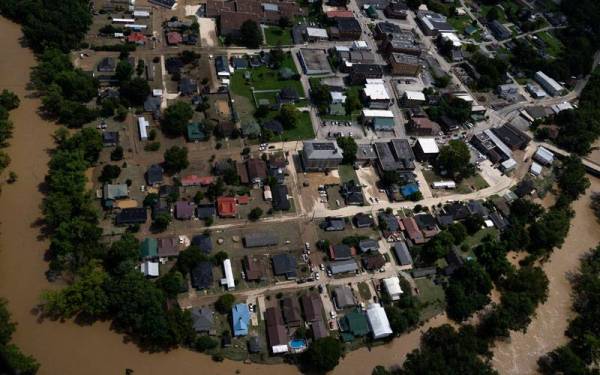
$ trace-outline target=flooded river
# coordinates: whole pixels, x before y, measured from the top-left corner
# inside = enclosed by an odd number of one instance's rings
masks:
[[[567,339],[564,335],[568,320],[572,315],[571,308],[571,287],[567,279],[569,274],[577,271],[581,255],[600,242],[600,226],[589,206],[590,202],[590,193],[600,191],[600,180],[589,176],[593,186],[588,190],[586,195],[574,203],[575,217],[572,221],[571,227],[562,249],[555,251],[550,260],[543,267],[549,279],[549,294],[547,302],[538,308],[536,316],[528,328],[526,334],[513,332],[509,342],[497,343],[494,352],[493,366],[503,374],[532,374],[536,373],[538,357],[565,343]]]
[[[17,93],[21,99],[21,106],[10,114],[16,129],[9,153],[12,159],[11,170],[16,171],[19,177],[15,185],[4,185],[0,200],[0,296],[7,298],[13,317],[19,324],[14,340],[27,353],[34,355],[42,364],[40,374],[123,374],[126,368],[132,368],[138,374],[260,374],[271,373],[282,375],[297,373],[297,368],[285,365],[267,366],[227,361],[216,364],[209,357],[183,349],[152,355],[140,352],[134,344],[123,342],[122,335],[111,332],[107,323],[97,323],[91,326],[80,327],[71,322],[62,323],[49,321],[39,322],[34,312],[41,291],[52,286],[43,278],[47,266],[43,259],[43,254],[49,243],[39,236],[40,205],[42,198],[39,188],[44,178],[55,126],[42,120],[36,113],[40,100],[26,97],[30,69],[35,63],[32,53],[19,45],[20,31],[19,26],[0,17],[0,51],[0,89],[7,88]],[[494,364],[504,373],[522,374],[533,371],[538,356],[564,341],[563,333],[570,304],[568,284],[564,273],[576,269],[579,255],[599,241],[600,232],[588,207],[589,199],[585,198],[576,203],[577,214],[564,249],[556,252],[551,261],[545,266],[550,279],[550,296],[547,304],[541,307],[527,335],[515,334],[510,345],[500,343],[495,352]],[[372,350],[362,349],[349,354],[335,370],[334,374],[370,374],[373,367],[379,364],[388,366],[400,364],[407,354],[419,345],[420,329],[390,343]],[[445,316],[440,316],[427,324],[422,330],[445,323]],[[600,190],[600,182],[593,180],[595,191]]]

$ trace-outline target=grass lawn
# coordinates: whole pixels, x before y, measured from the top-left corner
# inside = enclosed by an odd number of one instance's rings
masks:
[[[351,165],[340,165],[338,169],[339,174],[341,182],[342,183],[348,182],[352,180],[353,180],[358,183],[358,178],[354,169]]]
[[[257,103],[260,103],[261,100],[265,100],[265,99],[270,103],[268,104],[272,105],[277,103],[277,92],[256,92],[258,93],[254,93],[254,98]]]
[[[463,34],[466,27],[467,27],[471,24],[472,20],[469,16],[465,15],[466,16],[455,16],[448,18],[448,22],[459,34]]]
[[[359,284],[358,282],[358,287],[359,293],[362,299],[367,300],[369,300],[371,297],[371,293],[369,288],[366,282],[360,282]]]
[[[420,302],[422,307],[420,318],[421,321],[426,321],[437,315],[445,310],[445,294],[442,286],[434,284],[433,281],[427,278],[414,279],[420,294],[416,296]]]
[[[482,229],[476,233],[472,236],[468,236],[461,245],[465,244],[471,249],[475,247],[480,244],[484,237],[488,235],[491,235],[496,238],[498,237],[499,233],[498,229],[491,227],[493,228],[486,228]],[[470,251],[463,255],[469,256],[473,256],[472,252]]]
[[[489,186],[485,180],[478,174],[463,180],[459,183],[454,191],[460,194],[466,194],[483,189]],[[433,182],[448,180],[448,179],[438,175],[432,170],[423,170],[423,174],[425,178],[430,186]]]
[[[547,47],[546,51],[551,55],[555,57],[559,55],[562,51],[564,47],[560,40],[558,40],[551,32],[546,31],[536,34],[536,36],[543,40]]]
[[[270,46],[287,45],[292,45],[293,41],[291,32],[291,28],[283,28],[276,26],[271,26],[264,29],[265,39],[266,44]]]
[[[283,141],[293,141],[298,140],[311,139],[315,137],[315,136],[309,112],[300,112],[297,121],[296,126],[292,129],[285,129],[281,137]],[[278,115],[278,111],[270,111],[265,120],[269,120],[274,118]],[[276,136],[272,139],[275,141],[280,138]]]

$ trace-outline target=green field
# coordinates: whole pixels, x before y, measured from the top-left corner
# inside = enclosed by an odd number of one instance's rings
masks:
[[[547,47],[546,52],[551,55],[555,57],[559,55],[563,51],[564,47],[560,40],[558,40],[551,32],[546,31],[535,34],[542,40],[543,40]]]
[[[291,141],[309,139],[313,139],[315,136],[309,112],[300,112],[297,121],[296,126],[292,129],[285,129],[281,136],[281,140],[286,141]],[[278,115],[278,111],[272,111],[267,115],[266,120],[274,119]],[[280,138],[277,136],[272,140],[277,140]]]
[[[478,174],[463,180],[459,183],[457,185],[455,192],[461,194],[466,194],[486,188],[489,186],[485,180]],[[424,177],[430,186],[434,182],[448,180],[448,179],[438,175],[432,170],[424,170],[423,173]]]
[[[416,296],[421,304],[422,308],[420,316],[420,321],[426,321],[437,315],[445,310],[445,294],[442,286],[434,284],[433,281],[427,278],[414,279],[420,294],[416,295]]]
[[[265,39],[265,43],[270,46],[274,46],[283,45],[281,46],[293,45],[293,41],[291,32],[291,28],[283,28],[276,26],[271,26],[264,29]]]
[[[455,16],[448,18],[448,22],[459,34],[463,34],[466,27],[467,27],[471,24],[472,20],[469,16],[465,15],[466,16]]]
[[[351,165],[340,165],[338,169],[339,174],[341,182],[343,183],[348,182],[353,180],[358,183],[358,178],[354,169]]]

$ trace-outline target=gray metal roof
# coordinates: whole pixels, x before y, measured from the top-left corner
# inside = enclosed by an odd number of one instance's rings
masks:
[[[406,244],[404,241],[398,241],[400,242],[395,242],[393,245],[394,252],[400,264],[400,265],[404,266],[408,265],[412,265],[413,263],[412,257]]]
[[[273,246],[278,244],[278,238],[275,234],[268,232],[255,232],[244,235],[244,239],[245,247],[254,247]]]
[[[332,274],[335,274],[351,272],[358,270],[358,264],[353,259],[349,259],[347,260],[337,261],[329,263],[329,269],[331,270]]]
[[[335,141],[318,141],[315,140],[311,141],[303,141],[303,150],[304,154],[307,159],[336,159],[341,161],[343,158],[342,151],[339,147]]]

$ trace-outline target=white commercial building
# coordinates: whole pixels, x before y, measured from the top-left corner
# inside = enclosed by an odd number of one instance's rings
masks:
[[[328,34],[326,29],[321,28],[307,27],[306,30],[306,35],[309,40],[319,40],[317,39],[327,40],[328,38]]]
[[[423,102],[427,99],[426,98],[424,93],[419,91],[414,91],[408,90],[404,92],[404,96],[406,100]]]
[[[556,81],[541,71],[537,71],[534,77],[535,81],[541,85],[544,89],[548,93],[553,96],[557,96],[562,94],[565,90],[563,86],[562,86]]]
[[[133,16],[136,18],[149,18],[150,16],[150,12],[145,10],[136,10],[133,12]]]
[[[131,18],[113,18],[112,21],[114,23],[134,23],[135,21],[135,19]]]
[[[450,41],[452,44],[454,48],[460,48],[462,47],[462,43],[457,35],[453,33],[444,32],[440,34],[442,39],[445,41]]]
[[[397,277],[391,277],[382,280],[384,285],[385,290],[393,301],[399,300],[403,292],[401,288],[399,278]]]
[[[372,100],[378,101],[385,100],[389,101],[391,99],[389,94],[383,82],[379,83],[369,83],[365,84],[364,91],[365,96]]]
[[[386,337],[393,333],[387,316],[384,309],[381,305],[377,303],[373,303],[368,306],[367,311],[367,316],[368,322],[372,332],[374,339],[378,339]]]
[[[144,141],[148,139],[148,130],[149,124],[147,120],[143,117],[138,117],[138,123],[140,140]]]
[[[234,289],[235,287],[235,283],[230,259],[226,259],[223,263],[225,278],[221,279],[221,285],[222,285],[226,286],[228,290]]]
[[[392,111],[388,110],[363,109],[362,114],[365,119],[382,118],[394,118],[394,115]]]
[[[419,138],[418,137],[417,142],[420,148],[424,154],[438,154],[439,152],[439,148],[434,138]]]
[[[369,47],[366,41],[359,40],[361,41],[354,41],[352,45],[352,49],[355,50],[369,50]]]

